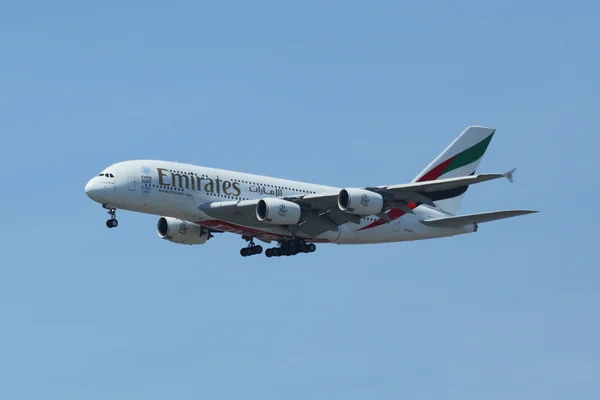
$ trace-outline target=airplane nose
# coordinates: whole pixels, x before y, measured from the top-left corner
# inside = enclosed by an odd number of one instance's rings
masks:
[[[85,191],[86,195],[92,199],[94,199],[94,195],[98,193],[99,189],[97,182],[93,179],[87,183],[85,187]]]

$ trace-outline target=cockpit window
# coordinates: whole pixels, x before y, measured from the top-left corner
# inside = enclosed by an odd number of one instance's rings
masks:
[[[107,177],[114,178],[114,175],[111,173],[102,173],[98,176],[102,177],[103,176]]]
[[[99,175],[101,177],[105,175],[106,174],[102,173]]]

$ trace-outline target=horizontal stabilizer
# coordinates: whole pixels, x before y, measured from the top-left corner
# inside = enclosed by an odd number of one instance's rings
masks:
[[[525,215],[538,212],[539,211],[527,210],[505,210],[501,211],[489,212],[442,218],[429,219],[421,221],[423,224],[434,227],[460,227],[472,224],[477,224],[502,219]]]
[[[400,196],[404,192],[413,192],[430,193],[434,192],[454,189],[492,180],[502,178],[506,178],[512,182],[514,170],[513,170],[503,174],[499,173],[491,173],[443,179],[405,184],[391,185],[380,188],[366,188],[369,190],[383,189],[392,192],[396,195]]]

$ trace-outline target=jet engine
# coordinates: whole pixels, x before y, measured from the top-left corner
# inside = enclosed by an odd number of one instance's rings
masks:
[[[383,207],[383,198],[380,194],[370,191],[362,189],[351,188],[349,189],[342,189],[338,195],[338,206],[340,210],[350,213],[363,216],[371,215],[375,215],[381,212]]]
[[[170,241],[174,243],[190,245],[198,245],[203,244],[212,236],[204,228],[197,224],[190,222],[170,217],[161,217],[158,221],[157,226],[158,236],[163,239]]]
[[[277,198],[265,198],[258,201],[256,208],[256,216],[259,221],[277,225],[294,225],[299,222],[301,214],[301,208],[298,204]]]

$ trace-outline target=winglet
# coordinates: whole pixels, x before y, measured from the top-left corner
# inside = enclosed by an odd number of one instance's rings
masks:
[[[514,179],[513,178],[514,173],[516,170],[516,168],[513,169],[509,171],[504,174],[504,177],[509,180],[510,183],[513,183]]]

